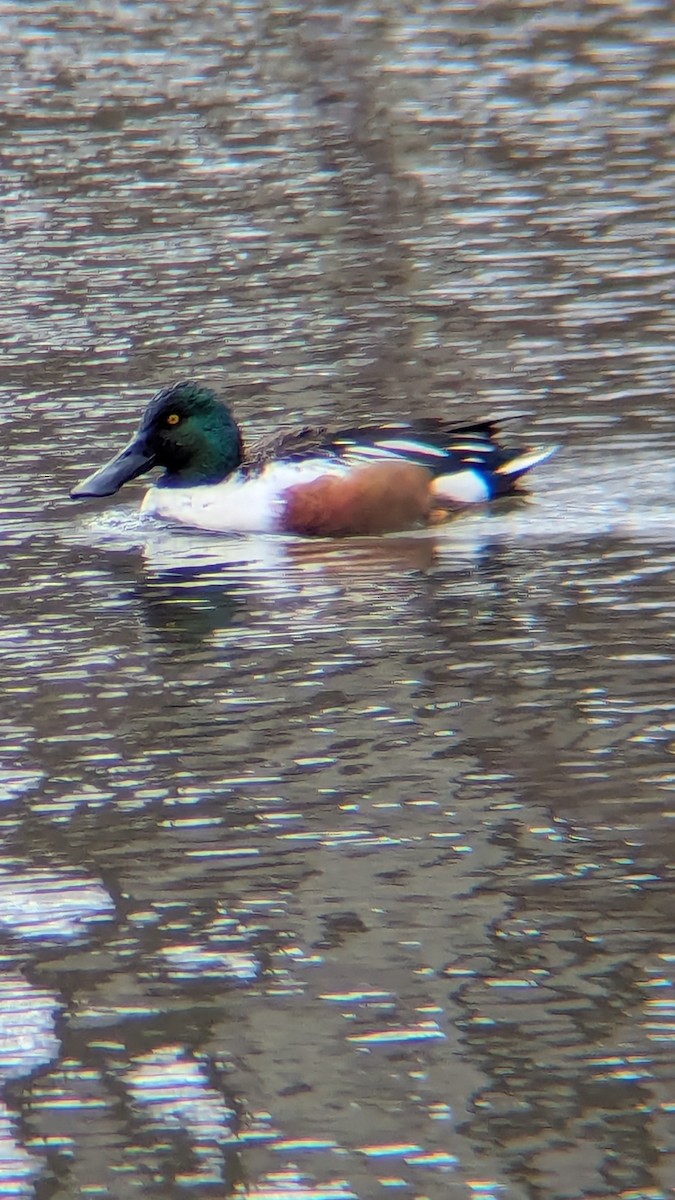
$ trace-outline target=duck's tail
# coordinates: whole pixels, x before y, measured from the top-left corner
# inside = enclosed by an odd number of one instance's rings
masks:
[[[555,445],[548,447],[535,447],[515,452],[515,456],[502,463],[494,471],[494,475],[506,477],[509,487],[534,467],[545,461],[558,451],[559,446]]]
[[[520,479],[534,467],[549,458],[558,448],[558,446],[521,449],[511,452],[499,449],[498,465],[467,461],[457,470],[437,476],[432,480],[431,491],[436,500],[449,507],[481,503],[506,495],[517,490]]]

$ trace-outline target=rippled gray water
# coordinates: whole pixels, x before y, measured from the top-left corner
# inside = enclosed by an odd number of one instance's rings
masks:
[[[0,1193],[38,1199],[255,1196],[259,1200],[618,1200],[662,1200],[675,1194],[674,1041],[675,415],[671,399],[675,280],[675,20],[667,2],[435,3],[324,6],[263,2],[10,0],[0,6],[3,165],[0,411],[6,447],[0,491],[4,688],[0,726],[0,1081]],[[202,535],[140,522],[141,484],[100,505],[71,505],[68,488],[121,444],[153,389],[190,374],[227,388],[253,435],[298,421],[528,409],[522,432],[563,449],[536,473],[532,498],[463,517],[434,533],[336,544]]]

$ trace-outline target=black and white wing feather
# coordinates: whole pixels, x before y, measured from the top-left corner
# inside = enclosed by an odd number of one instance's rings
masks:
[[[436,497],[454,503],[469,503],[490,498],[511,491],[516,480],[533,466],[550,455],[554,449],[509,449],[501,444],[499,438],[501,424],[524,414],[509,413],[503,417],[493,417],[469,423],[451,423],[435,418],[334,429],[326,427],[308,427],[285,434],[261,445],[247,461],[250,466],[261,466],[272,460],[303,461],[313,458],[340,460],[356,466],[401,459],[422,466],[430,472]]]

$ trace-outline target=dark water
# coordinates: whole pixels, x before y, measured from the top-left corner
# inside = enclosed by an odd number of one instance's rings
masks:
[[[5,444],[0,499],[4,680],[0,729],[0,930],[0,1194],[62,1200],[250,1196],[263,1200],[660,1200],[674,1195],[675,553],[675,413],[671,399],[675,284],[675,23],[669,3],[398,3],[369,6],[147,0],[144,4],[12,0],[0,6],[3,207],[0,406]],[[119,446],[154,388],[189,374],[228,388],[253,434],[296,421],[526,408],[534,440],[562,442],[562,452],[538,471],[531,500],[465,517],[435,534],[338,544],[213,537],[147,527],[136,514],[141,485],[102,505],[71,505],[68,487]]]

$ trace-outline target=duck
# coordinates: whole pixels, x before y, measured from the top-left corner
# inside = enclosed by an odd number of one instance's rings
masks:
[[[508,414],[454,423],[435,417],[333,428],[305,426],[270,438],[248,450],[231,409],[208,387],[194,380],[185,380],[159,390],[151,399],[130,442],[104,466],[94,471],[69,493],[73,499],[106,497],[115,494],[126,483],[159,466],[164,472],[146,492],[140,513],[200,529],[224,533],[276,533],[318,537],[385,534],[410,530],[444,521],[462,508],[488,502],[517,491],[524,475],[555,453],[556,446],[507,449],[499,438],[501,422],[523,414]]]

